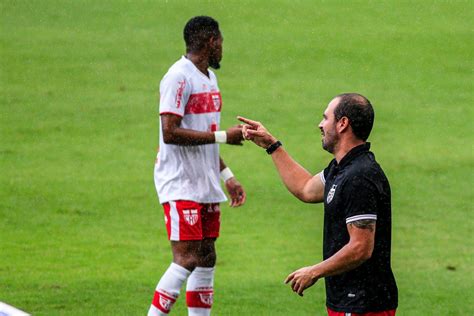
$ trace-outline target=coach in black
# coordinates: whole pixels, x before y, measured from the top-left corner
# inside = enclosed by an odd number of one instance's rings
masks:
[[[245,124],[243,128],[244,137],[262,147],[270,154],[281,177],[288,190],[301,200],[310,203],[324,202],[324,242],[323,249],[324,261],[317,264],[302,268],[290,274],[284,282],[291,283],[292,290],[302,296],[305,289],[311,286],[321,278],[325,278],[328,316],[360,315],[381,316],[391,316],[395,314],[398,303],[397,287],[390,265],[391,243],[391,198],[389,182],[370,149],[370,144],[366,141],[371,131],[374,120],[374,110],[368,99],[359,94],[348,93],[336,96],[329,104],[319,125],[321,131],[323,148],[333,154],[334,158],[323,171],[314,176],[293,160],[275,137],[271,135],[261,123],[240,117]]]

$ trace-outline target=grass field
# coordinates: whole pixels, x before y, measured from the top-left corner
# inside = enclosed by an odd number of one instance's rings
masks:
[[[376,109],[376,119],[371,146],[391,182],[393,195],[393,236],[392,261],[399,288],[399,315],[474,315],[473,214],[473,2],[467,1],[25,1],[1,0],[0,13],[0,300],[36,315],[145,315],[157,282],[169,264],[171,257],[152,177],[158,135],[157,88],[162,75],[183,52],[182,27],[193,15],[208,14],[219,20],[225,39],[222,67],[217,73],[224,100],[223,127],[236,123],[236,114],[261,120],[282,141],[289,152],[311,172],[318,173],[332,158],[321,149],[317,125],[328,102],[336,93],[357,91],[369,97]],[[248,203],[238,210],[223,206],[222,237],[219,242],[214,315],[325,315],[325,294],[322,280],[300,298],[282,283],[289,271],[322,260],[322,206],[301,204],[284,189],[268,156],[261,150],[247,143],[243,148],[222,146],[222,156],[248,191]],[[182,297],[175,307],[174,315],[186,314]]]

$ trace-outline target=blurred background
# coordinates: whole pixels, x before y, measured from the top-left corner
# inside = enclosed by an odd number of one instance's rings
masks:
[[[391,182],[393,219],[392,264],[399,288],[399,315],[451,315],[474,314],[473,222],[471,218],[473,201],[473,1],[49,1],[0,1],[0,300],[35,315],[145,315],[157,282],[171,260],[162,212],[153,185],[153,168],[158,142],[158,85],[165,72],[185,51],[182,31],[186,22],[195,15],[210,15],[219,21],[224,38],[224,56],[217,74],[223,99],[222,128],[239,123],[234,118],[240,114],[263,122],[300,164],[316,175],[333,157],[322,150],[317,125],[328,102],[338,93],[357,92],[369,97],[377,113],[370,141],[373,150]],[[223,205],[221,236],[217,243],[218,257],[213,315],[325,315],[325,292],[322,280],[298,298],[282,280],[295,269],[321,261],[323,206],[302,204],[285,190],[266,152],[248,143],[242,147],[221,146],[221,155],[248,192],[248,204],[236,210]],[[172,310],[175,315],[187,314],[183,297]]]

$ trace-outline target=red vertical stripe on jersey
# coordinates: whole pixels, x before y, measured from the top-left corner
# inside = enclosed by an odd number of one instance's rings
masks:
[[[213,92],[209,93],[203,93],[191,94],[188,101],[186,105],[185,114],[197,114],[217,112],[221,111],[222,104],[222,100],[220,92]]]

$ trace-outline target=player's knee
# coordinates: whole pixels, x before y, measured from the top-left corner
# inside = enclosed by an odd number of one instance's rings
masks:
[[[208,254],[207,252],[206,258],[207,256],[207,260],[210,264],[210,266],[214,266],[216,262],[217,257],[215,249],[213,248]]]
[[[200,259],[198,255],[196,254],[185,254],[183,255],[175,255],[174,258],[174,262],[179,265],[190,271],[193,271],[200,263]]]
[[[216,262],[216,253],[214,252],[210,252],[208,253],[202,254],[202,257],[201,255],[199,266],[204,267],[211,267],[215,266]]]

